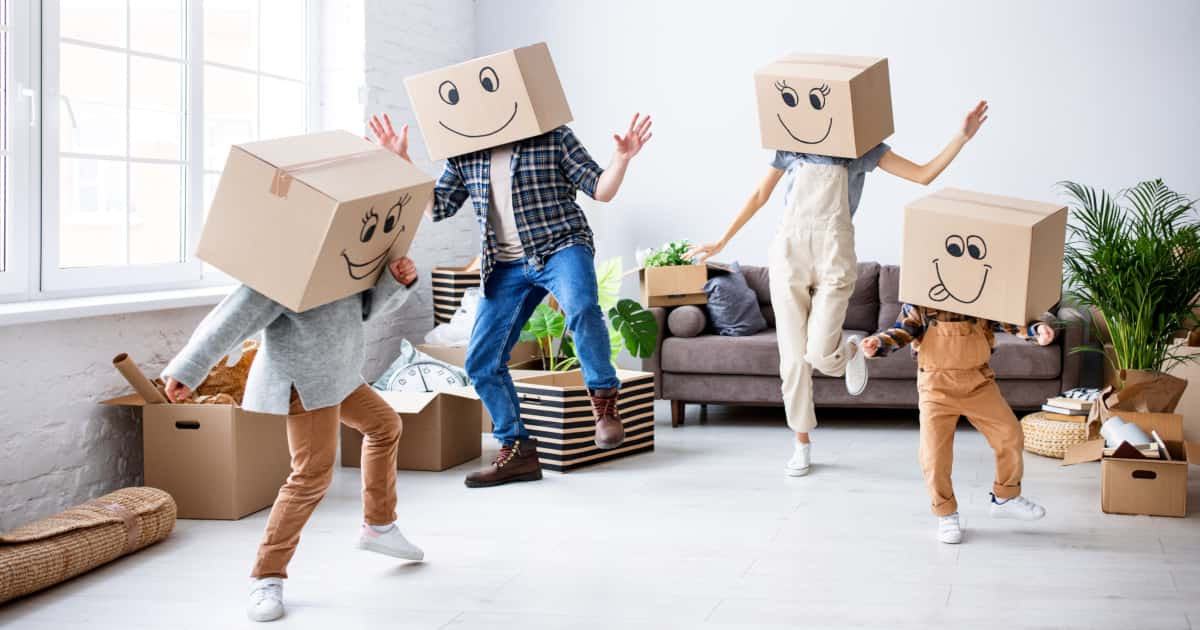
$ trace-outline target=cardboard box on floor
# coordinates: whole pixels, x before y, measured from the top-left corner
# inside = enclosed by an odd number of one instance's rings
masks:
[[[407,253],[433,189],[433,179],[393,153],[345,131],[331,131],[236,145],[230,150],[197,250],[196,256],[293,311],[300,312],[372,288],[389,260]]]
[[[397,452],[397,468],[401,470],[441,471],[478,458],[481,454],[481,444],[478,423],[481,403],[469,387],[437,392],[401,392],[387,391],[379,393],[401,417],[403,424],[403,433]],[[360,467],[363,437],[357,430],[341,425],[341,450],[342,466],[349,467]]]
[[[886,58],[795,53],[778,60],[758,70],[754,76],[763,148],[849,158],[859,158],[894,133],[888,62]]]
[[[1101,509],[1107,513],[1182,517],[1187,515],[1187,480],[1189,464],[1200,465],[1200,444],[1183,440],[1183,418],[1177,414],[1147,413],[1120,411],[1120,417],[1139,426],[1148,435],[1155,430],[1163,440],[1170,455],[1170,460],[1114,457],[1104,455],[1105,440],[1097,435],[1097,426],[1091,426],[1094,439],[1068,448],[1063,461],[1064,466],[1090,461],[1101,461]]]
[[[237,519],[271,506],[280,487],[290,473],[290,465],[285,416],[256,413],[245,410],[236,405],[214,404],[147,404],[137,393],[102,402],[108,405],[141,407],[143,411],[144,485],[162,489],[175,499],[179,519]]]
[[[945,189],[911,202],[905,206],[899,301],[1009,323],[1022,325],[1036,319],[1060,301],[1062,290],[1062,267],[1067,210],[1064,206],[955,189]]]
[[[539,43],[482,57],[406,78],[405,86],[426,147],[433,161],[482,150],[543,134],[571,121],[572,115],[546,43]]]

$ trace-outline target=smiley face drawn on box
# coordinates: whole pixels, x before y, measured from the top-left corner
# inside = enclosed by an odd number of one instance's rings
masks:
[[[986,241],[979,234],[949,234],[944,241],[944,254],[933,258],[931,262],[937,282],[928,291],[929,299],[936,303],[949,301],[960,304],[975,304],[984,295],[992,265],[985,261],[988,253]],[[948,268],[947,274],[943,274],[943,268]],[[947,282],[946,277],[951,278],[951,282]]]
[[[891,134],[893,129],[887,60],[883,58],[792,54],[757,70],[755,80],[761,136],[764,148],[849,158],[860,157]]]
[[[412,201],[412,194],[403,192],[382,214],[374,204],[369,205],[363,215],[356,241],[341,250],[340,257],[344,260],[347,273],[352,280],[359,280],[370,277],[385,263],[396,242],[409,229],[402,221],[403,212]]]
[[[571,120],[571,114],[546,44],[536,44],[487,56],[406,78],[405,86],[425,144],[432,159],[440,159],[487,149],[542,134]]]

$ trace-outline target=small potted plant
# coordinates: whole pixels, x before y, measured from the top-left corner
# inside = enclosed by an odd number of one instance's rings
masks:
[[[639,272],[642,300],[646,306],[677,306],[689,304],[705,304],[707,300],[704,290],[704,285],[707,280],[707,268],[703,265],[696,265],[692,259],[685,257],[685,253],[692,247],[688,240],[677,240],[666,243],[659,249],[652,248],[640,253],[641,265]]]

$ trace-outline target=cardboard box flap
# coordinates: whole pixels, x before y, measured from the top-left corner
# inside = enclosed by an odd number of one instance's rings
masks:
[[[1192,465],[1200,466],[1200,443],[1196,442],[1186,442],[1184,446],[1187,462]]]
[[[1022,226],[1031,226],[1060,211],[1065,211],[1065,206],[948,188],[914,201],[908,204],[914,208],[958,216],[962,216],[964,205],[972,206],[989,221],[1009,223]]]
[[[419,414],[438,397],[439,392],[412,392],[390,391],[379,391],[380,396],[396,411],[401,414]]]
[[[102,401],[100,404],[116,406],[132,406],[141,407],[146,406],[145,400],[139,395],[135,393],[130,394]]]
[[[1114,410],[1113,415],[1118,416],[1128,422],[1132,422],[1138,426],[1148,435],[1155,431],[1169,445],[1173,443],[1183,442],[1183,417],[1178,414],[1138,412]]]
[[[1075,444],[1067,449],[1063,459],[1062,466],[1067,466],[1085,462],[1098,461],[1102,459],[1104,450],[1105,442],[1101,439]]]

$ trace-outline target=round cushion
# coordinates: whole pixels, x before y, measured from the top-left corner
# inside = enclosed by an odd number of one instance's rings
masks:
[[[667,326],[672,336],[681,337],[694,337],[703,332],[707,324],[707,319],[704,310],[695,305],[686,305],[673,309],[668,316]]]

